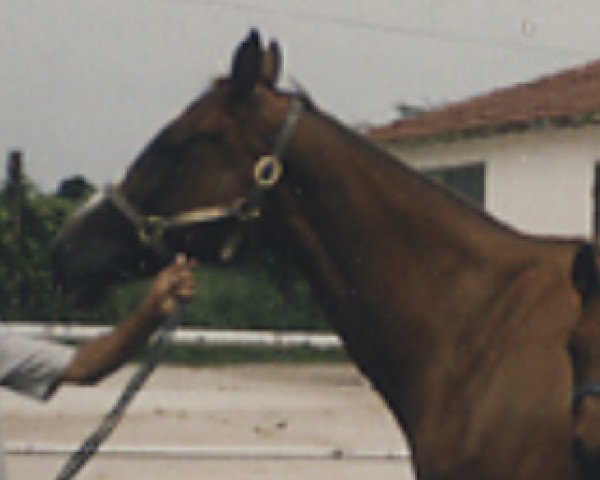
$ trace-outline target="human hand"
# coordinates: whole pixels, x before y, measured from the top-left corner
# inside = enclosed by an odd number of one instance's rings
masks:
[[[158,273],[154,278],[147,292],[145,301],[146,307],[150,309],[150,314],[155,317],[164,318],[170,315],[174,310],[178,302],[187,302],[191,300],[195,293],[195,285],[193,273],[196,263],[194,259],[189,259],[182,253],[178,253],[173,262]]]

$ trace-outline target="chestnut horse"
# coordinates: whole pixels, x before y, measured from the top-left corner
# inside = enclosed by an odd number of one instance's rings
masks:
[[[268,244],[288,254],[306,273],[335,330],[339,333],[351,358],[386,401],[410,443],[416,478],[423,480],[562,480],[579,478],[570,443],[573,437],[571,408],[572,370],[566,344],[582,306],[570,272],[582,241],[530,237],[511,230],[405,166],[313,106],[306,96],[276,89],[281,58],[275,41],[264,50],[255,30],[237,49],[229,76],[219,79],[148,144],[121,182],[97,197],[65,226],[55,244],[55,260],[65,287],[92,284],[94,289],[127,275],[142,275],[157,269],[155,250],[184,250],[208,263],[236,257],[239,248]]]
[[[573,411],[574,421],[574,433],[573,450],[582,471],[582,477],[590,480],[600,478],[600,397],[600,338],[600,274],[597,269],[595,255],[591,247],[581,249],[576,258],[573,270],[574,283],[581,296],[582,304],[582,312],[571,334],[568,347],[572,358],[574,377]]]

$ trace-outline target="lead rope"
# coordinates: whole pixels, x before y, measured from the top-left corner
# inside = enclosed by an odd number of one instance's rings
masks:
[[[64,465],[55,480],[71,480],[98,450],[100,446],[112,433],[122,418],[128,406],[157,366],[164,352],[171,342],[174,330],[178,325],[183,313],[183,304],[177,303],[176,308],[162,325],[151,341],[145,361],[138,368],[111,409],[105,416],[95,430],[83,441],[78,450],[74,451]]]

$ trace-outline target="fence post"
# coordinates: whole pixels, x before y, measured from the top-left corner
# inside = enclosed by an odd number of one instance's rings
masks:
[[[7,200],[14,244],[19,252],[19,259],[23,249],[23,219],[24,197],[23,170],[23,153],[19,150],[13,150],[8,154],[7,171],[7,178],[8,180],[6,190]],[[22,281],[22,273],[18,264],[14,270],[16,288],[13,293],[11,301],[12,305],[14,311],[18,311],[23,304],[24,296]]]

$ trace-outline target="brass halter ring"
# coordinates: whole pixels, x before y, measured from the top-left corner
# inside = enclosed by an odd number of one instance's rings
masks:
[[[141,244],[152,249],[159,255],[165,257],[170,257],[172,253],[164,241],[164,233],[168,230],[232,218],[236,219],[241,223],[246,223],[254,221],[260,217],[262,200],[264,193],[276,186],[279,182],[284,172],[282,157],[296,129],[304,107],[303,101],[297,96],[293,96],[291,100],[284,123],[274,145],[273,153],[259,158],[254,166],[254,186],[247,196],[235,200],[228,205],[205,207],[178,213],[171,216],[151,215],[144,214],[125,197],[118,186],[108,185],[104,188],[104,195],[112,204],[135,228],[137,237]],[[239,245],[241,238],[240,229],[236,229],[226,241],[221,250],[221,258],[225,261],[230,259]]]
[[[256,186],[263,189],[269,189],[273,187],[277,184],[283,173],[283,166],[279,158],[273,155],[265,155],[256,162],[254,169],[254,178]]]

